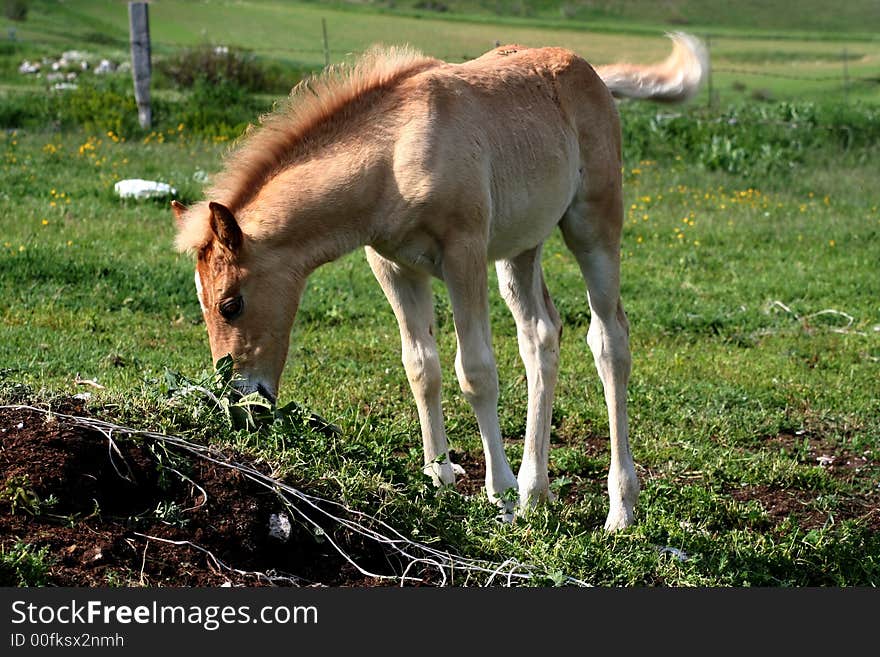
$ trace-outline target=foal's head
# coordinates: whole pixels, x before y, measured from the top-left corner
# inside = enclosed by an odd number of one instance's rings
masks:
[[[206,237],[196,249],[197,256],[195,278],[196,290],[207,328],[214,363],[228,354],[232,356],[238,376],[233,385],[243,394],[258,392],[274,403],[288,350],[289,336],[299,296],[293,292],[283,264],[283,253],[265,244],[256,242],[245,234],[230,210],[222,204],[211,202],[203,210],[208,213]],[[175,201],[172,205],[181,231],[183,231],[186,208]],[[186,221],[205,221],[205,217],[188,217]]]

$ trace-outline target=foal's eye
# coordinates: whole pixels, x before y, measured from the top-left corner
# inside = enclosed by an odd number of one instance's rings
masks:
[[[230,320],[234,319],[240,315],[243,309],[243,299],[240,295],[233,298],[225,300],[219,303],[219,312],[225,319]]]

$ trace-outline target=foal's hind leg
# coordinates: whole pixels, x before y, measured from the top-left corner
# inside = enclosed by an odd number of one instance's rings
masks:
[[[629,526],[634,523],[634,508],[639,492],[639,485],[629,445],[626,391],[631,365],[628,322],[620,299],[620,232],[622,210],[619,196],[613,195],[601,202],[576,201],[566,214],[560,225],[567,245],[576,257],[588,287],[588,296],[592,315],[587,338],[603,385],[609,420],[611,455],[608,483],[610,506],[604,529],[612,531]]]
[[[540,260],[541,250],[540,246],[514,258],[496,262],[500,291],[516,321],[520,354],[526,369],[528,386],[528,406],[523,458],[518,477],[521,508],[525,509],[539,502],[549,500],[548,456],[554,393],[557,379],[561,322],[544,283]]]
[[[476,249],[464,240],[456,247],[444,251],[443,276],[449,292],[458,345],[455,366],[461,390],[475,412],[483,444],[486,466],[485,486],[488,497],[502,509],[503,519],[512,521],[515,502],[505,494],[517,490],[517,483],[504,452],[497,412],[498,394],[498,381],[496,364],[493,351],[489,321],[487,269],[484,250]]]
[[[448,444],[444,426],[441,404],[441,371],[436,342],[433,333],[433,298],[429,276],[420,273],[404,269],[383,257],[368,246],[366,251],[368,262],[387,297],[398,321],[401,339],[403,364],[416,402],[421,428],[424,453],[424,469],[436,485],[453,484],[455,480],[453,466],[448,457]]]

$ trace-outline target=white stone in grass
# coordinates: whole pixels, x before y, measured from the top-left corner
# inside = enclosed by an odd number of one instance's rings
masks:
[[[269,536],[282,542],[286,542],[289,540],[291,532],[291,525],[289,517],[283,513],[278,514],[274,513],[270,515],[269,522]]]
[[[61,61],[68,62],[76,62],[87,61],[90,56],[90,53],[84,51],[71,50],[62,52]]]
[[[122,198],[127,198],[144,199],[157,197],[172,196],[177,194],[177,190],[168,184],[160,182],[141,179],[126,179],[117,182],[114,186],[115,193]]]
[[[42,65],[38,62],[31,62],[27,60],[24,60],[18,69],[19,73],[24,74],[28,74],[39,73]]]
[[[106,74],[111,73],[117,69],[114,63],[107,59],[102,59],[99,64],[95,67],[94,72],[97,75],[102,75]]]
[[[668,546],[664,546],[659,549],[660,554],[668,553],[675,559],[681,562],[687,561],[690,557],[684,551],[674,547]]]

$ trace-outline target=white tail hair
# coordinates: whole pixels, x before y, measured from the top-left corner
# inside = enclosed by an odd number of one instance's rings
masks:
[[[663,62],[652,65],[615,64],[596,67],[597,73],[616,98],[647,99],[668,102],[680,102],[691,98],[698,92],[709,74],[709,54],[704,44],[694,36],[684,33],[678,32],[666,34],[673,42],[673,51]]]

